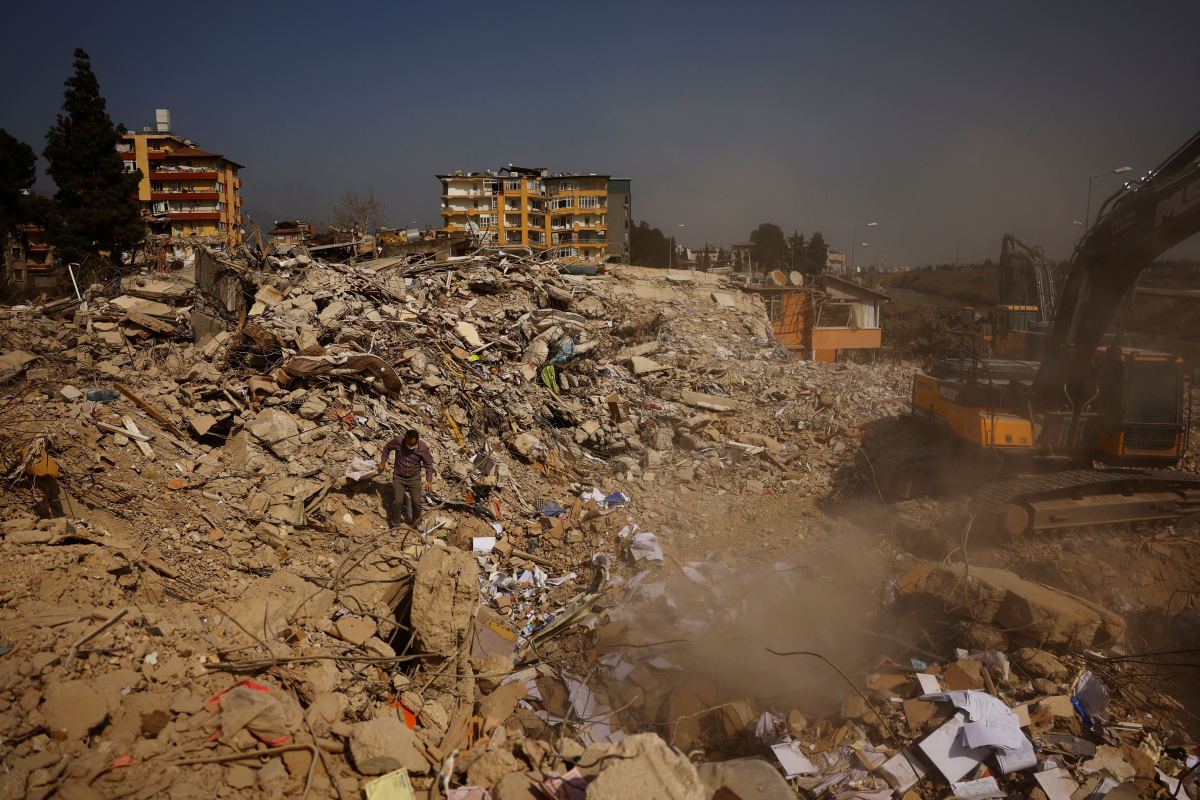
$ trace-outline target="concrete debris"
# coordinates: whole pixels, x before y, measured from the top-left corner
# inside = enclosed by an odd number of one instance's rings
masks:
[[[601,265],[579,266],[517,248],[445,249],[363,261],[353,246],[316,251],[149,240],[122,275],[69,297],[0,310],[0,447],[8,479],[0,493],[0,797],[430,797],[589,797],[887,799],[1004,792],[1032,800],[1071,781],[1092,800],[1132,787],[1146,800],[1176,785],[1194,800],[1196,744],[1154,667],[1137,662],[1122,613],[1166,607],[1173,588],[1194,585],[1191,529],[1146,535],[1121,552],[1134,579],[1082,552],[1099,545],[1083,536],[983,556],[940,529],[961,522],[961,503],[921,499],[880,510],[873,464],[907,437],[899,413],[913,378],[911,364],[800,362],[774,338],[763,300],[724,276]],[[860,653],[847,686],[827,672],[792,671],[780,692],[760,687],[750,631],[769,618],[777,633],[814,616],[813,643]],[[415,510],[394,498],[391,473],[377,471],[386,442],[412,428],[430,448],[436,475]],[[849,537],[831,509],[874,510],[871,555],[824,562]],[[953,780],[926,756],[949,726],[980,758]],[[850,614],[821,603],[858,579],[885,552],[889,576],[863,590],[869,605]],[[1050,576],[1062,553],[1078,556],[1077,569]]]

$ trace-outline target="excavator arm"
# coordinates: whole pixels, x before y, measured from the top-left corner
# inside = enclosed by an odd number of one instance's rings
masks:
[[[1084,434],[1101,392],[1094,357],[1107,328],[1126,295],[1133,290],[1141,273],[1157,256],[1200,231],[1200,133],[1196,134],[1142,181],[1126,186],[1106,201],[1093,228],[1086,233],[1075,249],[1053,318],[1043,361],[1033,385],[1032,409],[1041,429],[1036,442],[1042,455],[1076,456],[1088,449]]]
[[[1029,245],[1011,234],[1006,233],[1002,241],[1001,253],[997,270],[1000,305],[1013,304],[1018,298],[1013,295],[1019,278],[1026,303],[1036,303],[1038,309],[1037,322],[1047,322],[1053,318],[1054,297],[1055,291],[1049,262],[1040,246]]]

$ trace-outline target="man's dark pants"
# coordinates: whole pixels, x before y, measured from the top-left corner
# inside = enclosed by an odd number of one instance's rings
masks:
[[[422,494],[423,480],[419,474],[412,477],[393,476],[394,501],[393,506],[393,523],[398,524],[403,518],[406,495],[411,504],[411,525],[415,527],[422,516]]]

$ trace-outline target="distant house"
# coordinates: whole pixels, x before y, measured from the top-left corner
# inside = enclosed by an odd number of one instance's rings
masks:
[[[276,221],[275,226],[268,233],[271,243],[277,246],[288,246],[306,243],[314,239],[315,231],[313,223],[296,221]]]
[[[821,304],[817,310],[813,328],[812,348],[815,360],[836,361],[840,350],[854,350],[873,349],[881,347],[880,304],[891,299],[889,295],[833,275],[824,275],[819,278],[820,288],[832,298]]]
[[[874,360],[877,348],[881,347],[880,303],[890,299],[888,295],[835,276],[819,276],[817,286],[765,286],[752,289],[762,297],[775,337],[800,358],[821,361],[856,360]]]

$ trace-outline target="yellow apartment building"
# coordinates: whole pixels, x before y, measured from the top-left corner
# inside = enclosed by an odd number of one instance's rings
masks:
[[[177,237],[200,236],[217,236],[229,239],[233,245],[241,242],[242,205],[240,171],[243,166],[221,155],[199,149],[194,142],[177,136],[171,131],[169,111],[159,109],[155,127],[126,133],[117,148],[125,162],[126,171],[141,170],[142,178],[138,192],[145,218],[152,232]]]
[[[457,171],[453,174],[436,176],[442,183],[441,212],[444,233],[471,233],[484,243],[524,245],[541,250],[557,248],[559,257],[601,260],[611,251],[608,233],[608,175],[553,173],[541,168],[510,167],[495,172],[471,173]]]

